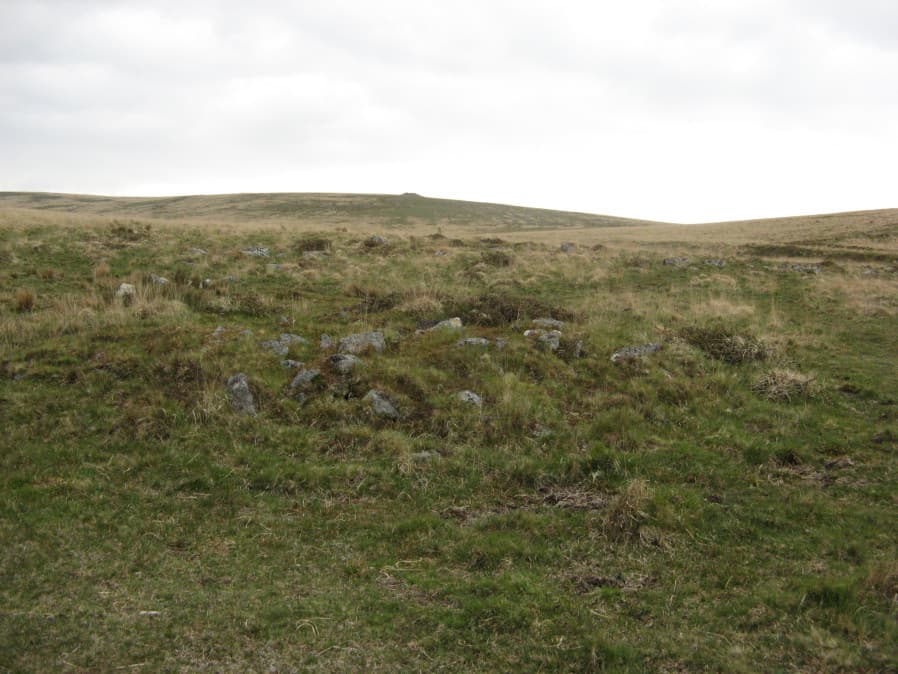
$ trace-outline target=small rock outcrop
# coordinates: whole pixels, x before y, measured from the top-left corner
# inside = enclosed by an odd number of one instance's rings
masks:
[[[389,246],[389,240],[383,236],[377,235],[373,235],[364,240],[363,245],[368,248],[373,248],[380,247]]]
[[[321,373],[318,369],[304,369],[297,374],[290,383],[289,388],[294,391],[294,395],[300,402],[304,402],[308,396],[316,387],[320,383]]]
[[[257,414],[252,393],[250,389],[247,376],[243,373],[237,373],[228,379],[227,383],[228,395],[232,410],[237,413],[252,416]]]
[[[347,375],[352,373],[355,369],[363,364],[362,359],[350,354],[336,354],[330,357],[329,361],[332,369],[342,375]]]
[[[611,357],[611,363],[617,363],[642,357],[656,352],[661,349],[661,344],[657,343],[651,343],[643,345],[625,347],[615,352]]]
[[[373,332],[369,332],[353,334],[341,339],[339,343],[338,352],[345,354],[361,354],[371,350],[382,352],[385,347],[385,342],[384,335],[378,331]]]
[[[115,296],[118,298],[127,299],[133,298],[136,294],[136,288],[133,284],[127,283],[121,283],[118,287],[115,292]]]
[[[246,249],[241,250],[241,253],[247,256],[256,257],[261,257],[266,258],[270,256],[270,252],[269,248],[256,246]]]
[[[524,332],[524,337],[536,337],[538,342],[554,353],[560,349],[562,333],[558,330],[529,329]]]
[[[465,390],[458,393],[457,397],[461,402],[478,407],[482,407],[482,398],[477,394],[469,390]]]
[[[375,415],[384,418],[394,420],[399,419],[399,412],[391,402],[381,392],[371,389],[365,396],[363,400],[370,404],[371,408]]]
[[[484,347],[489,346],[490,342],[488,339],[480,337],[469,337],[458,340],[457,345],[460,346],[475,346]]]

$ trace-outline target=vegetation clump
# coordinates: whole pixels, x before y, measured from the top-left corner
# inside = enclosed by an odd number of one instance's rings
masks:
[[[813,396],[817,390],[816,377],[786,368],[776,368],[766,371],[752,386],[752,390],[768,400],[779,402],[789,402],[801,398],[807,398]]]
[[[692,326],[684,328],[680,332],[681,338],[691,345],[703,351],[713,358],[731,364],[739,364],[754,361],[764,360],[768,354],[768,348],[760,339],[748,334],[739,334],[726,326]]]

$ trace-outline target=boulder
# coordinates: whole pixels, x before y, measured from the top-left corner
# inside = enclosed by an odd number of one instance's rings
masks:
[[[551,351],[555,352],[559,350],[562,333],[558,330],[529,329],[524,332],[524,337],[536,337],[539,342]]]
[[[133,298],[136,294],[136,288],[133,284],[127,283],[121,283],[118,287],[115,292],[115,297],[124,299],[128,298]]]
[[[321,375],[320,371],[316,369],[304,369],[297,374],[290,383],[289,388],[293,391],[296,398],[300,402],[304,402],[308,396],[316,387],[320,383]]]
[[[254,416],[257,414],[252,393],[249,386],[248,380],[246,375],[242,373],[237,373],[228,379],[227,383],[228,395],[232,409],[239,414]]]
[[[363,364],[363,361],[359,358],[350,354],[334,354],[329,360],[332,369],[338,373],[344,375],[351,374],[355,369]]]
[[[247,256],[258,257],[262,257],[266,258],[270,256],[270,252],[269,248],[256,246],[246,249],[241,250],[241,253]]]
[[[490,342],[489,340],[484,338],[478,337],[471,337],[458,340],[457,345],[460,346],[477,346],[484,347],[489,346]]]
[[[643,345],[625,347],[613,353],[611,357],[611,362],[617,363],[642,357],[658,351],[662,348],[660,343],[651,343]]]
[[[153,273],[149,273],[149,279],[152,284],[160,286],[164,286],[169,284],[169,280],[163,277],[157,275]]]
[[[381,392],[375,390],[371,390],[365,395],[364,400],[369,403],[374,414],[380,417],[388,419],[395,420],[399,418],[399,413],[395,407]]]
[[[380,332],[376,331],[374,332],[369,332],[353,334],[341,339],[339,343],[338,352],[345,354],[360,354],[372,349],[378,352],[382,352],[385,347],[385,342],[384,335]]]
[[[478,407],[482,407],[482,398],[477,394],[469,390],[465,390],[458,393],[457,397],[461,402],[472,405]]]

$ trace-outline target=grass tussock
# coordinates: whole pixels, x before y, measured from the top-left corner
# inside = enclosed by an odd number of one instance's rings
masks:
[[[607,534],[614,540],[620,540],[639,537],[640,530],[649,520],[649,508],[653,492],[647,482],[638,478],[630,481],[611,501],[604,518],[604,527]]]
[[[813,397],[819,390],[816,377],[785,368],[775,368],[767,371],[752,384],[752,390],[759,395],[768,400],[778,402],[788,402]]]
[[[31,312],[35,309],[36,297],[35,293],[31,290],[22,288],[16,290],[13,301],[13,310],[19,313]]]
[[[690,326],[681,330],[679,336],[689,344],[703,351],[713,358],[731,364],[739,364],[754,361],[764,360],[769,354],[769,350],[763,341],[749,334],[740,334],[725,326],[716,325],[714,326]]]

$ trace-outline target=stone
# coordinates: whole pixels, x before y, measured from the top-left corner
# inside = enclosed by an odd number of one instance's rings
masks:
[[[726,263],[725,260],[714,258],[703,259],[703,263],[708,266],[712,266],[714,267],[721,268],[725,267]]]
[[[661,350],[661,344],[657,343],[651,343],[643,345],[625,347],[615,352],[611,357],[611,362],[616,363],[642,357]]]
[[[355,356],[350,354],[335,354],[329,359],[332,369],[340,374],[345,375],[352,373],[355,369],[363,364],[362,360]]]
[[[290,383],[289,387],[294,393],[295,398],[300,402],[304,402],[308,396],[316,387],[320,382],[321,374],[319,370],[315,369],[304,369],[297,374]]]
[[[334,345],[331,337],[327,334],[321,334],[319,342],[319,348],[323,350],[328,350],[332,349]]]
[[[681,267],[687,266],[690,262],[690,259],[687,257],[672,257],[663,259],[663,264],[668,266]]]
[[[477,394],[469,390],[465,390],[458,393],[457,397],[461,402],[472,405],[478,407],[482,407],[482,398]]]
[[[281,365],[286,368],[295,369],[299,368],[303,366],[302,362],[291,359],[286,359],[281,361]]]
[[[243,330],[239,333],[239,336],[244,338],[251,337],[254,335],[253,330],[248,328]]]
[[[560,329],[564,326],[563,322],[555,319],[549,318],[538,318],[533,320],[532,319],[532,324],[542,328]]]
[[[819,274],[822,270],[822,266],[819,264],[807,264],[792,263],[785,265],[787,270],[794,271],[801,273],[812,274]]]
[[[463,326],[461,318],[457,317],[454,317],[446,320],[432,322],[430,321],[426,321],[419,324],[416,334],[420,334],[438,330],[460,330]]]
[[[241,250],[242,254],[249,256],[256,257],[264,257],[266,258],[270,256],[270,252],[269,248],[265,247],[257,247],[259,246]]]
[[[213,285],[213,281],[210,277],[205,279],[201,280],[199,286],[202,289],[208,288]]]
[[[363,245],[366,247],[371,248],[388,246],[390,242],[387,238],[379,235],[373,235],[364,240]]]
[[[538,341],[551,351],[556,352],[560,347],[560,341],[563,334],[558,330],[529,329],[524,332],[524,337],[536,337]]]
[[[204,256],[209,252],[204,249],[196,247],[191,248],[186,252],[190,255],[195,257]]]
[[[232,409],[239,414],[254,416],[257,414],[252,393],[249,387],[247,376],[242,373],[237,373],[227,380],[228,395]]]
[[[212,335],[213,338],[219,338],[224,334],[225,330],[220,324],[213,332]]]
[[[115,296],[118,298],[133,298],[136,294],[136,288],[133,284],[127,283],[121,283],[115,292]]]
[[[164,286],[169,284],[169,280],[163,277],[157,275],[153,273],[149,273],[149,279],[152,284],[160,286]]]
[[[495,347],[497,350],[501,350],[505,348],[507,344],[506,340],[502,338],[497,338],[495,341]]]
[[[282,357],[287,355],[290,346],[294,344],[306,344],[307,340],[298,335],[283,332],[277,340],[269,340],[261,343],[262,348],[271,351],[274,355]]]
[[[575,251],[577,247],[574,243],[567,242],[561,244],[559,248],[560,252],[565,253],[571,253]]]
[[[392,403],[380,392],[372,389],[367,393],[363,399],[370,404],[371,408],[375,415],[388,419],[395,420],[399,418],[399,413]]]
[[[428,461],[436,459],[440,456],[438,452],[431,450],[425,450],[416,452],[411,455],[412,459],[416,461]]]
[[[459,339],[456,346],[479,346],[484,347],[489,346],[490,342],[489,340],[484,338],[478,337],[470,337]]]
[[[373,332],[369,332],[353,334],[340,339],[338,351],[344,354],[360,354],[372,349],[378,352],[382,352],[385,347],[385,342],[384,335],[378,331]]]

